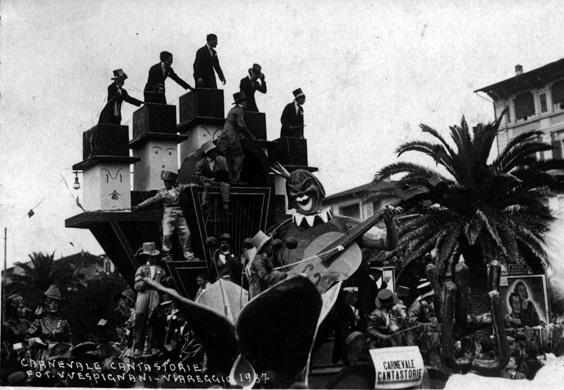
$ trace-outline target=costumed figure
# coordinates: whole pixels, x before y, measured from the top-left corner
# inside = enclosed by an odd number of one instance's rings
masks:
[[[56,285],[51,285],[44,293],[45,298],[42,306],[35,313],[39,316],[30,326],[27,331],[28,343],[33,350],[35,347],[40,348],[35,357],[39,359],[48,357],[48,352],[58,343],[71,343],[72,335],[69,322],[59,316],[60,305],[63,299],[59,289]]]
[[[359,308],[362,315],[368,316],[373,309],[375,296],[367,296],[368,286],[374,284],[369,275],[368,265],[362,262],[362,254],[355,242],[360,242],[363,246],[383,250],[392,250],[397,242],[397,235],[393,218],[393,211],[388,208],[377,211],[372,217],[361,223],[351,218],[340,216],[333,216],[329,207],[321,207],[326,192],[319,180],[309,170],[297,169],[290,174],[282,165],[278,164],[273,167],[273,172],[286,178],[286,192],[290,209],[294,209],[292,218],[279,225],[272,234],[287,244],[281,251],[281,259],[287,268],[292,268],[289,274],[305,273],[309,275],[322,293],[336,282],[345,280],[355,274],[359,290]],[[372,227],[383,218],[385,220],[386,232]],[[367,233],[372,228],[378,235]],[[369,298],[372,302],[364,304]],[[315,264],[323,262],[320,267]],[[311,258],[311,262],[303,260]]]
[[[6,298],[6,315],[7,319],[2,323],[2,348],[7,354],[6,356],[8,359],[13,358],[17,358],[20,354],[24,352],[25,339],[26,333],[31,323],[26,318],[26,313],[27,309],[24,300],[22,296],[18,294],[12,294]]]
[[[219,63],[218,55],[215,49],[217,47],[218,39],[215,34],[208,34],[206,39],[207,41],[206,45],[199,49],[198,48],[193,66],[195,83],[197,88],[202,88],[217,89],[217,85],[214,72],[214,69],[222,83],[225,85],[226,81]]]
[[[255,92],[258,91],[262,93],[267,93],[267,87],[264,74],[261,71],[262,67],[258,64],[253,64],[252,68],[248,69],[248,76],[244,78],[240,81],[240,92],[246,96],[247,100],[247,105],[245,111],[255,112],[259,112],[255,99]]]
[[[121,68],[113,71],[114,78],[112,78],[113,82],[108,87],[108,93],[107,102],[100,114],[98,124],[110,124],[121,125],[121,108],[123,101],[124,101],[136,106],[141,106],[143,102],[130,96],[124,88],[123,89],[124,82],[128,77]]]
[[[174,232],[176,231],[181,243],[184,257],[188,260],[194,260],[194,255],[191,249],[190,235],[190,231],[179,203],[180,192],[187,186],[177,184],[178,174],[168,171],[162,171],[161,176],[164,183],[165,187],[160,189],[157,194],[150,198],[133,207],[133,211],[145,208],[154,204],[163,203],[162,235],[162,247],[164,254],[168,259],[171,257],[170,252],[172,248],[172,244],[171,240]]]
[[[281,116],[281,124],[282,124],[280,136],[285,137],[304,138],[304,116],[303,105],[305,102],[305,95],[300,88],[293,91],[294,101],[286,105]]]
[[[397,339],[393,337],[394,333],[399,331],[400,327],[398,323],[398,319],[395,314],[393,308],[398,302],[397,296],[388,289],[384,289],[379,291],[378,295],[375,302],[376,308],[371,314],[368,323],[367,330],[367,334],[369,337],[369,344],[371,348],[378,348],[391,347],[397,345]]]
[[[515,286],[513,293],[515,293],[519,295],[521,302],[521,316],[523,320],[521,325],[533,327],[539,325],[541,322],[537,311],[533,302],[528,299],[528,293],[526,285],[522,281],[518,281]]]
[[[234,107],[231,108],[226,118],[223,130],[217,142],[217,149],[226,157],[229,168],[230,180],[232,184],[238,184],[240,181],[240,177],[244,156],[244,152],[241,145],[240,139],[244,134],[252,139],[256,139],[251,133],[247,127],[245,120],[246,97],[242,92],[233,93],[234,103]]]
[[[215,250],[213,258],[216,263],[218,272],[219,273],[218,277],[228,279],[235,283],[239,284],[240,271],[240,263],[235,255],[233,255],[231,251],[231,236],[227,233],[223,233],[219,238],[220,244],[219,248]]]
[[[211,140],[202,145],[202,150],[204,155],[196,164],[194,175],[194,181],[198,184],[202,186],[201,205],[205,210],[209,205],[209,192],[213,185],[218,185],[220,189],[224,211],[229,211],[230,196],[229,171],[225,157],[219,155],[218,151],[214,143]]]
[[[160,53],[160,62],[152,66],[149,71],[148,80],[145,86],[144,91],[145,103],[151,103],[166,104],[165,87],[165,82],[166,78],[170,78],[173,80],[185,89],[194,90],[191,86],[179,77],[174,71],[171,66],[173,62],[173,56],[170,52],[164,51]]]
[[[434,297],[435,293],[432,286],[431,282],[426,279],[421,279],[417,287],[418,296],[409,308],[408,313],[409,322],[410,326],[419,326],[414,332],[415,342],[419,347],[425,360],[434,364],[438,363],[440,343],[438,328],[438,320],[434,306]]]
[[[142,353],[147,354],[155,352],[156,348],[153,342],[153,330],[151,324],[155,310],[160,303],[160,297],[159,292],[149,288],[147,288],[146,279],[162,283],[166,281],[166,274],[163,268],[157,264],[157,256],[161,253],[157,250],[154,242],[147,242],[142,244],[142,250],[138,255],[140,259],[140,263],[144,263],[137,270],[135,276],[134,288],[137,292],[135,307],[134,346],[134,355],[138,357]]]
[[[286,273],[274,270],[273,267],[273,256],[272,237],[267,235],[264,232],[260,231],[252,238],[254,248],[256,249],[256,253],[250,264],[249,287],[250,300],[254,298],[269,287],[286,278]]]

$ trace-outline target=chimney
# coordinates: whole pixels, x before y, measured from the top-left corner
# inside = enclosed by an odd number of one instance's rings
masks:
[[[518,64],[516,65],[515,66],[515,75],[517,76],[522,74],[523,73],[523,69],[522,65]]]

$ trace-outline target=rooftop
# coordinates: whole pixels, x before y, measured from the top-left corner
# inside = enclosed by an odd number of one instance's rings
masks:
[[[546,85],[547,83],[564,77],[564,58],[543,66],[490,85],[476,90],[473,92],[485,92],[494,100],[502,99],[533,88],[540,88]]]
[[[396,181],[391,181],[375,182],[374,181],[355,187],[330,195],[325,198],[325,203],[330,203],[339,200],[343,198],[348,198],[357,196],[365,196],[372,193],[383,190],[400,190],[395,186]]]

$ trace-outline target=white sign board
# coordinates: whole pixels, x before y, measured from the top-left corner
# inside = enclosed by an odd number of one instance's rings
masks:
[[[375,389],[401,389],[420,385],[423,379],[424,367],[423,359],[418,346],[409,346],[405,347],[396,347],[373,349],[369,350],[375,369]]]

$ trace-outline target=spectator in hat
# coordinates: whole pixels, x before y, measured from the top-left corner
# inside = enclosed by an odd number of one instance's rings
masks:
[[[64,342],[70,343],[72,336],[71,329],[68,321],[62,318],[59,313],[61,304],[63,299],[59,289],[56,285],[52,284],[44,293],[44,301],[42,307],[37,312],[41,316],[32,323],[27,331],[27,338],[35,337],[39,338],[38,344],[43,344],[49,346],[57,343]]]
[[[231,251],[231,236],[227,233],[223,233],[219,238],[220,243],[219,248],[214,251],[214,261],[216,262],[218,273],[219,273],[218,278],[220,277],[231,281],[238,284],[238,279],[240,274],[239,263]]]
[[[248,68],[248,76],[244,78],[240,81],[240,91],[246,96],[247,100],[247,105],[245,111],[255,112],[259,112],[255,99],[255,92],[258,91],[264,94],[267,92],[267,87],[264,74],[261,71],[261,66],[258,64],[253,64],[252,68]]]
[[[246,124],[245,119],[246,95],[240,92],[233,94],[234,102],[234,107],[231,108],[226,118],[225,124],[222,132],[218,139],[217,146],[218,151],[226,157],[229,169],[230,178],[231,184],[238,184],[240,181],[240,176],[244,157],[244,153],[240,141],[243,133],[251,139],[256,139],[251,133]]]
[[[398,296],[388,289],[383,289],[379,291],[375,301],[376,308],[371,314],[368,321],[367,330],[367,334],[369,337],[369,343],[372,348],[377,348],[390,347],[395,345],[397,340],[393,338],[393,333],[399,331],[400,327],[394,311],[394,306],[398,304]]]
[[[142,265],[136,271],[134,282],[134,288],[137,293],[135,305],[134,347],[134,354],[138,357],[141,353],[148,354],[155,347],[153,344],[153,330],[150,325],[152,321],[155,310],[160,303],[160,296],[158,291],[146,287],[146,278],[161,283],[166,282],[166,274],[163,268],[157,264],[157,260],[160,253],[156,248],[155,242],[145,242],[137,255],[139,261]]]
[[[293,91],[294,101],[286,105],[283,111],[281,118],[282,127],[280,137],[293,137],[303,139],[304,137],[304,122],[303,105],[305,102],[305,95],[300,88]]]
[[[146,103],[153,103],[166,104],[165,87],[165,80],[169,77],[185,89],[194,90],[191,86],[179,77],[174,71],[171,66],[173,62],[173,56],[170,52],[164,51],[160,53],[160,62],[152,66],[149,71],[148,80],[145,86],[144,93]]]
[[[278,271],[273,269],[273,259],[272,237],[259,230],[253,238],[252,241],[254,248],[256,249],[256,253],[250,265],[250,270],[249,291],[250,299],[252,299],[262,292],[278,282],[286,278],[286,273]]]
[[[26,313],[27,309],[24,300],[22,296],[18,294],[12,294],[6,298],[6,318],[3,318],[4,322],[2,324],[2,347],[5,348],[9,358],[15,358],[24,351],[24,342],[27,331],[31,323],[26,318]]]
[[[225,211],[229,210],[230,197],[229,194],[230,190],[228,166],[225,157],[221,156],[212,140],[205,143],[202,147],[204,155],[196,164],[194,175],[194,181],[202,186],[201,205],[205,210],[209,205],[209,191],[214,185],[218,185],[221,193],[223,206]]]
[[[190,231],[179,202],[180,194],[186,186],[177,184],[178,174],[170,171],[163,171],[161,175],[164,185],[154,196],[147,199],[136,206],[133,207],[133,210],[143,209],[155,204],[162,203],[163,207],[162,232],[162,247],[164,256],[169,260],[171,257],[170,252],[172,248],[172,236],[176,230],[182,246],[184,256],[186,260],[194,260],[194,255],[191,249]]]
[[[124,88],[123,89],[124,82],[128,77],[121,68],[113,71],[114,78],[112,78],[113,82],[108,87],[108,93],[107,102],[100,114],[99,120],[98,124],[110,124],[121,125],[121,110],[122,102],[124,101],[136,106],[141,106],[143,102],[130,96]]]
[[[197,88],[204,88],[217,89],[217,85],[215,77],[214,68],[221,82],[225,85],[226,81],[219,63],[218,55],[215,49],[218,43],[218,37],[214,34],[208,34],[206,38],[206,45],[198,49],[193,66],[195,83]]]

